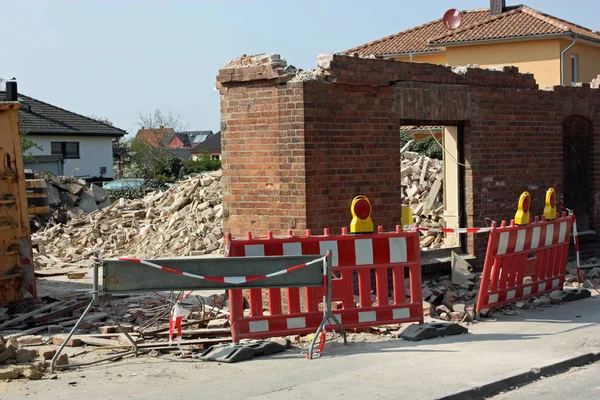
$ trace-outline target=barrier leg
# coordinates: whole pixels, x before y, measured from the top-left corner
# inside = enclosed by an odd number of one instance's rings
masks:
[[[336,317],[331,310],[332,286],[332,281],[331,277],[332,273],[331,256],[331,251],[329,251],[324,261],[324,284],[325,284],[323,300],[323,318],[313,338],[309,347],[309,351],[307,357],[309,359],[313,359],[314,346],[325,328],[327,322],[331,323],[331,320],[333,320],[343,337],[344,345],[347,345],[347,338],[345,329]]]
[[[67,337],[58,350],[54,356],[51,361],[50,372],[51,374],[54,373],[55,365],[56,362],[67,343],[73,335],[75,331],[79,326],[95,302],[95,297],[90,302],[87,307],[74,326],[69,333]]]
[[[108,317],[117,327],[120,333],[124,334],[124,335],[129,341],[132,345],[132,349],[130,353],[134,353],[137,357],[137,350],[138,352],[137,344],[129,334],[124,330],[120,324],[113,316],[105,306],[101,304],[99,304],[99,308],[104,312],[106,313]],[[120,354],[123,355],[125,354]]]
[[[89,365],[122,357],[126,355],[134,354],[137,355],[137,345],[131,337],[122,327],[104,305],[100,304],[98,277],[99,262],[96,256],[93,266],[93,284],[92,299],[83,313],[69,333],[66,339],[62,344],[57,352],[51,360],[51,364],[50,373],[54,373],[55,364],[64,348],[87,314],[93,305],[98,306],[118,328],[121,333],[123,333],[132,344],[132,350],[105,358],[86,363],[63,365],[57,367],[65,369]]]

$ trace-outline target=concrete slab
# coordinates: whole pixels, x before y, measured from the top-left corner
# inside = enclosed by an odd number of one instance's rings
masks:
[[[81,193],[80,199],[77,207],[87,213],[90,213],[98,209],[94,195],[89,191],[85,191]]]
[[[93,184],[91,186],[91,191],[93,196],[94,196],[96,203],[100,203],[104,201],[107,197],[107,194],[105,190],[101,187],[97,185]]]
[[[55,206],[60,205],[62,201],[61,200],[60,194],[58,190],[53,184],[49,183],[47,185],[48,199],[49,203],[51,206]]]

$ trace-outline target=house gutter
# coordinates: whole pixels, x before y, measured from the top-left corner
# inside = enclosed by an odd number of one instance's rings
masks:
[[[560,63],[561,84],[561,86],[564,86],[564,57],[568,50],[569,50],[574,46],[575,46],[577,40],[577,36],[573,36],[573,42],[566,48],[561,52]]]
[[[446,51],[444,50],[433,50],[431,51],[420,51],[416,52],[398,53],[382,54],[382,56],[387,57],[402,57],[407,56],[411,58],[412,59],[416,55],[422,55],[431,54],[442,53]]]
[[[538,39],[554,39],[559,38],[572,37],[571,34],[560,33],[558,34],[549,34],[533,35],[518,37],[497,38],[491,39],[486,39],[466,41],[449,42],[431,43],[425,45],[428,47],[446,47],[461,46],[472,45],[487,44],[497,42],[509,42],[526,41]]]

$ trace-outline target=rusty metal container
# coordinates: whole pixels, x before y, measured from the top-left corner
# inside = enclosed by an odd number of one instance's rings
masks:
[[[6,306],[16,302],[36,298],[36,289],[33,264],[25,179],[21,143],[19,132],[18,113],[20,106],[19,102],[0,102],[0,306]]]

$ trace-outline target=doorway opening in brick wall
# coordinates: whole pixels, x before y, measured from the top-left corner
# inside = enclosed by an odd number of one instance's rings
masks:
[[[563,123],[563,154],[564,160],[563,164],[564,168],[564,203],[565,207],[574,210],[577,220],[577,224],[580,234],[588,234],[592,230],[590,214],[590,187],[592,175],[590,169],[591,165],[590,160],[590,149],[592,145],[592,122],[583,116],[574,115],[565,119]]]
[[[463,212],[464,196],[461,190],[464,173],[461,160],[462,154],[461,146],[460,125],[435,124],[431,123],[425,124],[401,124],[400,130],[401,140],[401,171],[403,204],[411,207],[414,222],[417,226],[427,228],[454,228],[463,227]],[[422,252],[444,249],[455,249],[463,247],[458,233],[443,234],[422,231],[420,243]]]

